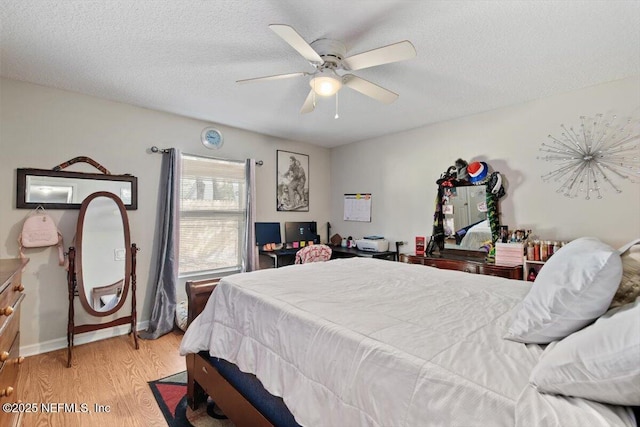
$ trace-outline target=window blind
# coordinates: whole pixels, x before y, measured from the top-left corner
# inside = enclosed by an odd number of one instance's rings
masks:
[[[244,240],[246,213],[246,183],[244,162],[236,162],[189,155],[182,155],[182,167],[180,201],[180,276],[211,272],[220,269],[240,269],[242,253],[241,246]]]

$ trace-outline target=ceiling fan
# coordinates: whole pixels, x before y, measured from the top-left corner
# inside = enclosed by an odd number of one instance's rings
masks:
[[[316,95],[325,96],[331,96],[335,94],[344,86],[348,87],[383,103],[390,104],[398,98],[398,94],[362,78],[349,73],[337,73],[345,71],[354,71],[385,64],[410,59],[416,56],[416,51],[412,43],[407,40],[346,57],[346,47],[342,42],[330,39],[320,39],[308,44],[293,27],[281,24],[270,24],[270,28],[301,55],[316,69],[312,72],[298,72],[246,79],[236,81],[241,84],[245,83],[281,79],[302,76],[312,76],[309,82],[311,89],[301,109],[301,113],[309,113],[315,109],[316,101]]]

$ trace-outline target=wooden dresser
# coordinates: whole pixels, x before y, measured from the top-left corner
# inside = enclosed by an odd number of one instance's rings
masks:
[[[448,253],[444,254],[439,254],[428,256],[404,255],[404,260],[409,263],[418,264],[444,269],[463,271],[470,273],[497,276],[512,279],[522,280],[523,276],[522,269],[522,265],[512,267],[498,266],[485,262],[484,259],[477,256],[461,254],[460,255]]]
[[[17,392],[16,388],[19,366],[24,359],[19,354],[20,305],[24,297],[21,279],[23,267],[27,264],[28,260],[12,259],[0,259],[0,405],[17,402]],[[15,412],[0,410],[0,426],[14,426],[19,425],[20,419],[18,410]]]

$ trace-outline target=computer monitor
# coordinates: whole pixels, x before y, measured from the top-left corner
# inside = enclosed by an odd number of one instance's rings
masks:
[[[261,246],[265,245],[269,243],[274,243],[278,244],[282,243],[281,238],[280,222],[256,222],[255,225],[256,245]]]
[[[287,243],[303,241],[312,241],[317,242],[318,237],[317,234],[317,226],[316,222],[285,222],[285,240]]]

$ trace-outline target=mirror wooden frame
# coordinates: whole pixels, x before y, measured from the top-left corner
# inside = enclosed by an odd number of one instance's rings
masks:
[[[69,247],[69,264],[67,273],[69,300],[69,307],[67,335],[68,347],[68,361],[67,366],[71,368],[72,356],[72,349],[74,345],[74,335],[81,333],[128,324],[132,326],[129,334],[133,334],[135,350],[139,348],[136,326],[137,317],[136,306],[136,254],[138,250],[136,244],[130,244],[130,231],[126,210],[120,198],[113,193],[105,192],[97,192],[87,196],[81,205],[76,231],[76,247]],[[82,260],[83,228],[86,211],[91,201],[99,197],[107,197],[115,202],[119,209],[123,223],[124,244],[126,253],[123,291],[117,304],[112,309],[103,312],[95,310],[89,302],[84,286],[84,280],[82,272]],[[129,315],[104,323],[99,323],[79,325],[75,325],[74,298],[79,295],[82,306],[88,314],[97,317],[104,317],[115,313],[124,306],[128,292],[131,287],[131,311]]]
[[[76,245],[75,269],[76,279],[76,283],[81,303],[86,312],[95,317],[105,317],[114,313],[122,308],[128,293],[132,271],[132,254],[129,224],[126,211],[122,202],[115,194],[107,192],[96,192],[87,197],[83,202],[80,211],[78,219],[75,239]],[[101,197],[105,197],[114,201],[118,207],[123,226],[125,257],[125,265],[123,283],[123,289],[118,303],[112,308],[106,311],[97,311],[91,304],[85,287],[85,283],[83,271],[83,249],[84,225],[86,212],[92,201]]]
[[[69,179],[85,179],[97,181],[106,181],[127,182],[131,184],[131,202],[125,205],[126,210],[137,210],[137,177],[130,175],[117,175],[97,173],[74,172],[70,171],[54,170],[27,168],[17,168],[17,181],[16,208],[21,209],[34,209],[41,205],[47,209],[80,209],[82,203],[35,202],[30,202],[26,200],[27,181],[27,177],[31,176],[64,178]]]
[[[441,253],[445,252],[458,251],[467,253],[476,252],[486,255],[488,252],[478,251],[472,251],[461,249],[445,249],[445,238],[444,234],[436,230],[438,222],[442,223],[444,216],[441,201],[444,188],[463,187],[475,186],[471,184],[464,183],[459,185],[445,186],[438,184],[438,190],[436,198],[436,203],[437,207],[434,213],[434,223],[432,236],[427,248],[426,253],[430,255],[437,249]],[[486,187],[487,218],[489,221],[492,237],[492,243],[497,242],[499,235],[499,213],[498,199],[488,186],[488,184],[479,184]]]

